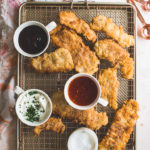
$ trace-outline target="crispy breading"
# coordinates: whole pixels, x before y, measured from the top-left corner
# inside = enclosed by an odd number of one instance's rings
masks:
[[[67,104],[67,103],[64,97],[64,93],[63,91],[59,91],[54,93],[53,93],[51,97],[53,104],[53,114],[59,115],[61,118],[65,118],[70,119],[78,123],[86,126],[87,127],[93,129],[91,130],[100,129],[104,124],[105,126],[108,122],[108,118],[105,112],[98,112],[93,108],[92,108],[88,110],[79,110],[75,109]]]
[[[47,122],[46,122],[43,124],[39,126],[36,126],[34,129],[34,134],[37,136],[39,136],[42,131],[45,130],[49,130],[59,133],[63,133],[65,130],[65,126],[60,118],[58,118],[50,117]]]
[[[136,100],[130,99],[131,100],[126,100],[121,109],[119,109],[116,113],[112,123],[109,129],[108,130],[106,135],[99,144],[99,150],[124,150],[127,143],[133,130],[136,123],[137,118],[138,120],[138,116],[137,112],[139,108],[138,109],[138,104]]]
[[[98,80],[101,86],[101,94],[102,98],[108,101],[109,102],[109,106],[113,108],[113,109],[117,109],[118,108],[117,97],[118,90],[119,86],[119,83],[117,79],[117,69],[115,68],[110,68],[102,70],[101,71],[99,74]]]
[[[96,34],[84,20],[78,18],[73,12],[69,11],[63,11],[59,13],[60,23],[76,31],[77,33],[82,34],[86,37],[85,38],[93,42],[95,42],[97,38]]]
[[[39,72],[43,72],[41,73],[48,72],[62,72],[71,71],[74,67],[74,66],[71,54],[70,53],[67,49],[61,48],[58,49],[54,52],[48,53],[50,54],[45,53],[44,56],[39,56],[36,58],[32,58],[31,60],[31,64],[33,68]]]
[[[76,34],[73,30],[69,30],[64,27],[63,27],[60,25],[59,25],[50,33],[51,35],[51,40],[57,47],[61,47],[65,48],[69,50],[72,56],[73,61],[75,66],[75,70],[80,73],[88,73],[92,75],[96,72],[98,71],[98,64],[100,63],[98,58],[96,56],[94,52],[89,49],[89,47],[84,44],[81,37]]]
[[[131,58],[129,53],[115,42],[112,40],[106,39],[104,40],[99,40],[99,41],[95,43],[94,50],[95,48],[96,53],[101,59],[105,59],[111,62],[114,66],[118,66],[121,67],[122,78],[123,77],[127,79],[133,79],[134,71],[134,62],[133,58]]]
[[[132,58],[131,57],[127,57],[127,58],[121,60],[120,63],[121,67],[120,70],[122,74],[122,78],[123,77],[127,79],[132,79],[134,74],[134,62]]]
[[[99,31],[103,30],[107,35],[111,37],[115,40],[123,47],[127,47],[134,46],[134,37],[131,35],[129,35],[124,31],[122,26],[119,26],[114,23],[113,22],[111,18],[108,18],[102,15],[98,15],[97,17],[93,18],[92,22],[90,24],[91,29],[98,31]]]

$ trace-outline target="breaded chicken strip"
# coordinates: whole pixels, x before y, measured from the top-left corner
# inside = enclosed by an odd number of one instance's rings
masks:
[[[86,46],[83,42],[81,37],[76,34],[73,30],[69,30],[64,27],[63,27],[60,25],[59,25],[50,33],[51,35],[51,40],[57,47],[61,47],[65,48],[69,50],[72,56],[73,61],[75,66],[75,70],[80,73],[88,73],[92,75],[96,72],[98,71],[98,64],[100,63],[94,52],[91,51],[88,46]]]
[[[63,11],[59,13],[60,21],[60,23],[70,28],[75,30],[77,33],[82,34],[86,37],[85,38],[93,42],[95,42],[97,38],[96,34],[84,20],[78,18],[73,12],[69,11]]]
[[[71,54],[70,53],[67,49],[61,48],[58,49],[54,52],[48,53],[50,54],[45,53],[44,56],[39,56],[36,58],[32,58],[31,60],[31,64],[32,66],[36,71],[44,73],[45,72],[62,72],[71,71],[74,67],[74,66]]]
[[[122,77],[128,79],[133,79],[134,71],[134,62],[132,58],[131,57],[127,57],[127,58],[121,60],[120,63],[121,67],[120,70],[122,74]]]
[[[118,26],[114,23],[113,22],[111,18],[106,18],[106,17],[102,15],[98,15],[97,17],[93,18],[92,22],[90,24],[91,29],[98,31],[99,31],[103,30],[107,35],[111,37],[115,40],[123,47],[127,47],[134,46],[134,37],[132,35],[128,35],[123,29],[122,26]]]
[[[101,86],[102,95],[101,95],[103,99],[107,100],[109,102],[109,106],[113,108],[113,109],[117,109],[118,108],[117,97],[118,90],[119,86],[119,83],[117,79],[117,69],[115,68],[107,68],[109,69],[105,69],[101,71],[99,75],[98,80]]]
[[[113,121],[106,135],[99,144],[99,150],[124,150],[127,143],[133,130],[136,123],[137,118],[138,120],[138,116],[137,112],[139,108],[138,109],[138,104],[136,100],[135,100],[129,99],[131,100],[126,100],[121,109],[119,109],[116,113]]]
[[[100,129],[103,125],[107,125],[108,121],[108,118],[105,112],[98,112],[93,108],[92,108],[88,110],[79,110],[75,109],[67,104],[67,103],[64,97],[64,93],[63,91],[59,91],[54,93],[53,94],[51,97],[53,104],[53,114],[59,115],[61,118],[65,118],[70,119],[74,121],[79,123],[80,124],[85,125],[87,127],[93,129],[91,130]]]
[[[133,79],[134,71],[134,62],[133,58],[131,58],[129,53],[115,42],[113,40],[105,39],[106,40],[101,40],[95,43],[95,44],[94,48],[97,54],[101,59],[105,59],[111,62],[114,66],[116,65],[121,66],[121,72],[123,77],[127,79]]]
[[[60,118],[58,119],[59,118],[54,118],[52,117],[48,119],[48,121],[43,124],[39,126],[36,126],[34,129],[34,134],[37,136],[39,136],[41,132],[41,131],[45,130],[49,130],[59,133],[63,133],[65,130],[65,126],[62,122]]]

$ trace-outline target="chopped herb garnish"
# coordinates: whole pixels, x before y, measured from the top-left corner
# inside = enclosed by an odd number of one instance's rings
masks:
[[[37,100],[35,96],[33,97],[36,101]]]
[[[35,121],[39,121],[40,119],[40,117],[38,113],[35,108],[31,105],[27,108],[27,110],[26,114],[27,118],[26,120],[33,122]]]
[[[39,110],[40,106],[39,104],[35,104],[36,109]]]
[[[32,91],[28,93],[30,96],[31,96],[38,93],[37,91]]]
[[[45,111],[46,110],[41,110],[40,112],[44,113]]]

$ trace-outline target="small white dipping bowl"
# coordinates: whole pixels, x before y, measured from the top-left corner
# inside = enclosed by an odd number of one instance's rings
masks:
[[[98,150],[98,138],[94,131],[91,130],[91,129],[83,127],[82,127],[78,129],[73,132],[69,137],[67,145],[68,146],[68,150]],[[91,145],[89,142],[91,139]]]
[[[37,89],[30,89],[25,91],[19,87],[17,86],[16,85],[15,93],[20,96],[17,98],[16,105],[15,110],[16,108],[16,113],[18,117],[21,121],[22,122],[27,125],[30,126],[38,126],[44,123],[48,120],[52,113],[52,102],[50,98],[44,91]],[[25,117],[23,117],[23,115],[18,111],[20,111],[19,106],[19,105],[23,99],[23,97],[28,93],[33,91],[36,91],[44,96],[47,100],[47,105],[50,105],[46,107],[47,111],[46,109],[46,114],[44,118],[38,122],[34,121],[35,122],[31,122],[25,119]],[[50,109],[47,109],[48,108]]]

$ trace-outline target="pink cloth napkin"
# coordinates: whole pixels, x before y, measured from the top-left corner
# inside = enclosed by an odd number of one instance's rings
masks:
[[[13,42],[12,40],[14,31],[17,25],[17,20],[18,14],[17,16],[18,9],[22,2],[26,1],[24,0],[1,0],[0,3],[0,150],[16,150],[16,118],[14,114],[15,99],[14,96],[15,79],[16,69],[16,61],[17,53],[15,49],[14,50]],[[146,21],[150,23],[150,17],[147,17],[150,15],[150,11],[149,13],[144,11],[145,10],[140,9],[144,15]],[[140,29],[141,25],[138,21],[138,29],[139,27]],[[50,1],[48,0],[36,0],[39,1]],[[119,1],[125,1],[123,0],[116,0]],[[62,0],[57,0],[58,2]],[[141,4],[139,4],[140,8]],[[113,1],[116,2],[115,0]]]
[[[15,17],[17,17],[16,13],[19,6],[18,5],[14,0],[2,0],[0,3],[0,54],[0,149],[2,150],[6,150],[10,149],[15,150],[16,142],[16,129],[15,125],[16,121],[12,122],[13,116],[14,111],[13,111],[15,104],[14,91],[15,81],[16,61],[15,57],[17,56],[17,53],[14,48],[13,45],[12,39],[14,31],[16,25]]]

